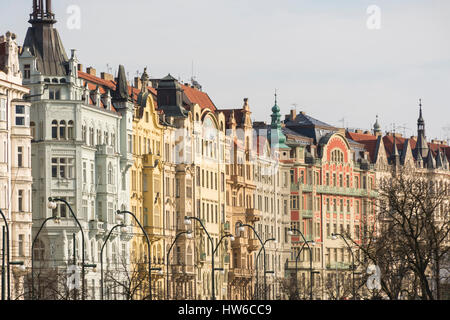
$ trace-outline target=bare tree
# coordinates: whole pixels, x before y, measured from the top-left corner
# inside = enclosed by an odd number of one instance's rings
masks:
[[[397,299],[405,295],[410,298],[420,298],[425,300],[440,299],[440,267],[449,250],[448,239],[450,223],[448,207],[449,195],[449,190],[439,187],[434,176],[427,174],[420,174],[403,169],[393,172],[389,178],[381,180],[378,189],[379,195],[377,204],[378,212],[372,225],[369,225],[361,240],[351,239],[350,235],[346,235],[361,252],[361,258],[357,261],[364,269],[370,264],[375,264],[380,268],[381,274],[380,282],[382,290],[390,299]],[[420,292],[415,288],[412,284],[418,284]]]

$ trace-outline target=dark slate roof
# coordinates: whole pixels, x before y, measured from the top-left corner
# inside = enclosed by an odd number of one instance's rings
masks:
[[[297,114],[295,120],[291,121],[292,120],[286,120],[285,122],[286,126],[302,126],[306,127],[307,126],[311,126],[330,129],[336,129],[335,127],[316,119],[308,115],[303,112],[299,112],[301,113]]]
[[[32,55],[36,57],[37,61],[37,68],[43,75],[50,76],[67,76],[69,71],[68,68],[68,58],[57,30],[49,23],[37,23],[28,29],[25,39],[23,47],[29,49]]]

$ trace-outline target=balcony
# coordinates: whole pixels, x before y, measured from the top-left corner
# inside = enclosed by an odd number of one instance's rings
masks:
[[[90,221],[89,222],[89,231],[94,231],[99,233],[100,234],[104,233],[105,232],[104,225],[106,223],[96,220],[92,220]]]
[[[255,251],[260,248],[261,245],[258,239],[249,239],[248,242],[248,249],[251,253],[251,251]]]
[[[193,275],[194,273],[194,266],[192,265],[187,265],[189,266],[183,265],[171,265],[172,271],[172,275],[182,274],[186,274]]]
[[[245,210],[247,221],[252,222],[259,221],[261,218],[261,213],[259,210],[252,208],[248,208]]]
[[[229,279],[232,280],[236,278],[242,278],[251,279],[252,277],[252,271],[249,269],[234,268],[229,270]]]
[[[242,237],[235,237],[235,240],[233,241],[231,241],[231,247],[233,248],[237,248],[242,247],[246,245],[247,245],[247,239]]]
[[[301,210],[302,216],[304,218],[313,218],[313,210]]]
[[[300,183],[291,183],[291,191],[299,191],[300,187]]]
[[[318,185],[317,188],[317,192],[319,193],[323,193],[335,195],[351,196],[360,197],[377,197],[378,195],[377,191],[355,188],[350,188],[330,186],[326,186]]]
[[[234,183],[232,184],[243,186],[245,185],[244,178],[243,176],[234,174],[232,175],[231,176],[231,181]]]
[[[114,147],[107,145],[100,145],[98,146],[97,147],[97,155],[102,155],[113,156],[115,154],[114,149]]]
[[[159,240],[164,237],[163,229],[159,227],[149,226],[145,226],[145,230],[147,233],[151,241],[155,241]]]
[[[342,270],[351,270],[351,263],[339,262],[331,262],[333,263],[328,263],[326,264],[326,268],[329,270],[337,270],[335,269]]]

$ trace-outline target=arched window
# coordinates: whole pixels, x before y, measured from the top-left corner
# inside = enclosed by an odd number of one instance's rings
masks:
[[[85,125],[83,125],[82,128],[82,141],[86,143],[87,143],[87,129]]]
[[[59,132],[59,139],[66,139],[66,122],[63,120],[60,121]]]
[[[71,119],[68,123],[68,130],[67,135],[68,133],[68,138],[69,140],[74,139],[74,123]]]
[[[52,139],[58,139],[58,124],[57,120],[53,120],[52,123]]]
[[[30,126],[31,132],[32,140],[36,140],[37,137],[36,132],[36,126],[34,122],[30,122]]]
[[[110,184],[110,185],[114,184],[114,174],[113,167],[111,163],[109,163],[108,168],[108,184]]]

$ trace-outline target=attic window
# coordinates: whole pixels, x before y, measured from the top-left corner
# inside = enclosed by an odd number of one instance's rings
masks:
[[[66,79],[62,78],[61,80],[60,78],[60,82],[61,84],[66,83]]]
[[[24,78],[26,79],[30,79],[31,75],[31,68],[30,64],[25,64],[24,67]]]
[[[49,83],[52,81],[48,78],[46,78],[45,77],[44,82]]]
[[[58,83],[58,79],[54,78],[53,80],[52,78],[52,83]]]

